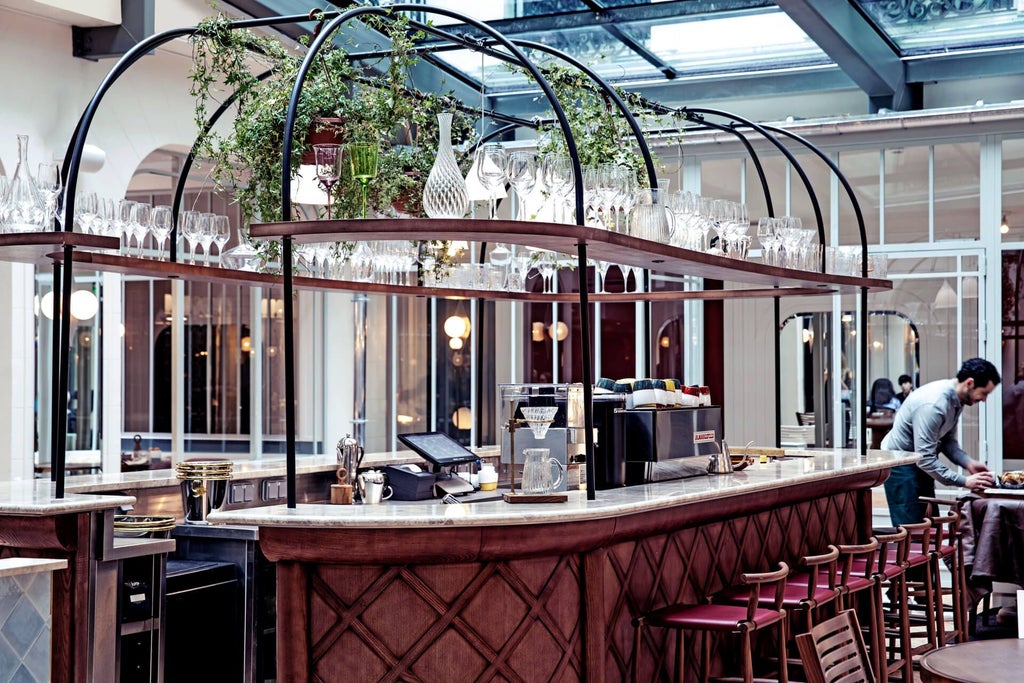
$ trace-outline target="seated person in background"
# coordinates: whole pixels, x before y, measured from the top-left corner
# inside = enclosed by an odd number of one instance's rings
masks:
[[[900,407],[901,401],[896,397],[896,393],[890,380],[886,378],[879,378],[873,382],[869,396],[868,407],[871,412],[882,410],[890,410],[895,411]]]
[[[899,376],[898,380],[898,384],[901,390],[895,397],[902,403],[905,402],[907,397],[913,390],[913,383],[912,378],[908,375],[904,374]]]

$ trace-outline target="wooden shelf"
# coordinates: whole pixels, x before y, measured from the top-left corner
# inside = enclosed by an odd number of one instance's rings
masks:
[[[819,294],[832,292],[853,293],[864,287],[875,290],[891,289],[891,282],[885,279],[853,277],[787,269],[684,249],[604,230],[572,225],[526,221],[446,219],[368,219],[364,220],[300,221],[257,224],[250,225],[250,235],[265,239],[293,238],[296,243],[381,240],[457,240],[479,242],[501,242],[522,245],[571,255],[576,253],[579,244],[586,244],[588,258],[650,269],[659,272],[772,288],[781,287],[812,288]],[[726,290],[732,292],[750,290]]]
[[[116,251],[120,245],[119,238],[72,232],[50,231],[44,232],[10,233],[0,234],[0,261],[28,263],[39,265],[52,265],[51,257],[66,246],[72,246],[77,250],[99,250],[108,249]]]
[[[176,263],[96,252],[74,252],[75,265],[97,270],[137,276],[265,287],[282,286],[283,280],[279,274],[242,271],[211,266]],[[579,303],[579,294],[574,292],[547,294],[536,292],[511,292],[453,288],[394,285],[298,276],[292,279],[296,289],[331,291],[362,292],[373,294],[460,299],[484,298],[496,300]],[[607,303],[645,301],[714,300],[741,298],[768,298],[776,296],[818,296],[836,291],[835,286],[820,284],[812,287],[758,288],[693,291],[617,292],[587,295],[590,301]],[[54,254],[53,259],[62,259],[64,254]]]

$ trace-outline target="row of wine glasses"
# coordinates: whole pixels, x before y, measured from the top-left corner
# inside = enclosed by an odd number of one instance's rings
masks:
[[[98,196],[94,191],[77,194],[75,201],[75,220],[82,232],[120,238],[122,254],[143,257],[150,238],[156,248],[156,259],[163,260],[168,238],[174,225],[172,207],[165,205],[152,206],[146,203],[123,199],[118,200]],[[232,236],[228,216],[189,210],[179,212],[177,224],[178,234],[188,246],[188,261],[195,264],[197,248],[202,247],[207,265],[212,262],[212,247],[216,245],[219,255]]]

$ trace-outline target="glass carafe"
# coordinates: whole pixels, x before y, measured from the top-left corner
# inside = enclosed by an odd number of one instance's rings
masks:
[[[9,232],[29,232],[44,229],[45,206],[34,179],[31,174],[27,156],[28,148],[28,135],[17,135],[18,143],[18,162],[10,182],[4,229]]]

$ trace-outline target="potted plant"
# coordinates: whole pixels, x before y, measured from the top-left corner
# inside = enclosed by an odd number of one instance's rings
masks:
[[[293,136],[292,174],[298,173],[304,155],[312,150],[311,138],[321,133],[338,134],[343,142],[376,145],[378,152],[377,176],[367,188],[368,215],[423,215],[419,200],[438,145],[436,115],[442,111],[454,111],[453,138],[456,143],[467,142],[474,132],[460,103],[449,95],[423,92],[410,86],[409,70],[419,59],[412,48],[418,36],[400,14],[389,18],[369,17],[365,22],[389,40],[392,53],[380,75],[367,75],[367,70],[351,64],[347,49],[335,45],[322,48],[307,76],[302,90]],[[289,99],[302,59],[302,44],[293,52],[273,38],[248,31],[231,30],[226,16],[204,20],[193,41],[192,93],[196,100],[195,121],[201,131],[214,104],[234,95],[238,112],[229,128],[216,127],[200,138],[199,157],[207,159],[209,178],[238,201],[244,222],[281,220],[281,173],[283,134]],[[336,219],[362,216],[362,193],[344,162],[340,181],[332,188],[332,214]],[[446,249],[438,249],[438,268],[446,267]]]

